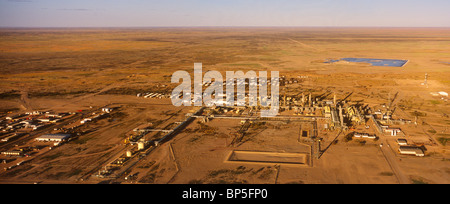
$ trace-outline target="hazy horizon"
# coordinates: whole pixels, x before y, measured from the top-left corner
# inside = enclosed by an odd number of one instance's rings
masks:
[[[265,0],[165,0],[152,0],[148,1],[138,0],[115,0],[111,1],[101,0],[92,1],[86,0],[71,1],[67,0],[0,0],[0,27],[17,28],[114,28],[171,27],[334,27],[394,27],[398,28],[435,27],[450,27],[450,1],[444,0],[396,0],[392,1],[384,0],[375,1],[365,0],[301,0],[297,1],[283,0],[279,1]]]
[[[15,26],[17,27],[9,26],[0,26],[0,29],[146,29],[169,28],[206,28],[204,29],[213,28],[254,28],[256,29],[261,28],[261,29],[268,28],[301,28],[334,29],[352,29],[352,28],[356,29],[360,28],[375,29],[422,29],[420,28],[427,29],[450,29],[450,26],[434,27],[411,27],[389,26],[133,26],[128,27],[124,26],[109,26],[75,27],[60,27],[56,26],[52,27],[39,26],[33,27],[29,26],[27,27]]]

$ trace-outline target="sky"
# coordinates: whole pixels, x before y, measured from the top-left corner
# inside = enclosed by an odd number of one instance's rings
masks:
[[[450,27],[450,0],[0,0],[0,27],[175,27],[214,26],[226,27],[231,26],[249,26],[268,27],[272,26],[295,27],[429,27]]]

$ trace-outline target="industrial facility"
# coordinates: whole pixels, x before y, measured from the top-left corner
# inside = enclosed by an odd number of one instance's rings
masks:
[[[258,106],[249,106],[249,93],[233,95],[246,101],[230,108],[224,104],[206,104],[202,107],[196,107],[187,113],[173,112],[162,112],[170,118],[177,117],[176,121],[165,122],[150,119],[148,123],[134,125],[134,123],[128,124],[129,132],[122,135],[116,144],[120,150],[105,158],[98,167],[86,174],[82,179],[120,180],[135,182],[144,177],[139,172],[148,168],[148,157],[163,148],[169,147],[170,156],[175,163],[175,170],[180,171],[172,141],[180,135],[188,136],[191,131],[205,135],[216,134],[217,124],[236,124],[230,127],[223,148],[227,149],[227,156],[221,159],[224,164],[233,165],[257,165],[261,166],[274,165],[279,169],[284,166],[296,168],[314,168],[338,141],[343,141],[348,145],[380,144],[380,150],[387,147],[400,156],[408,156],[423,157],[427,155],[423,144],[417,141],[404,139],[409,137],[403,128],[416,123],[396,115],[395,98],[390,97],[386,104],[368,104],[352,101],[352,92],[346,93],[308,91],[302,92],[289,87],[309,78],[288,78],[283,76],[279,80],[281,90],[279,115],[269,118],[261,117],[259,113],[267,108],[260,105],[270,97],[257,97]],[[64,145],[83,144],[87,140],[79,138],[95,129],[108,130],[109,124],[120,124],[115,115],[120,116],[121,108],[108,105],[74,113],[44,113],[37,111],[8,116],[4,121],[3,131],[7,133],[3,136],[1,141],[6,144],[29,137],[36,143],[25,144],[24,149],[10,148],[2,152],[4,158],[20,158],[21,162],[34,155],[46,154]],[[298,149],[281,148],[269,150],[263,148],[247,150],[240,147],[249,142],[249,137],[269,127],[275,128],[278,133],[291,128],[289,134],[294,134],[295,138],[287,143],[293,145],[299,145]],[[171,100],[166,93],[137,93],[137,100]],[[30,133],[37,130],[39,125],[43,128],[38,136],[32,137],[25,134],[12,131],[31,128]],[[17,165],[3,167],[7,172],[16,169]],[[257,78],[246,81],[247,85],[256,82]],[[212,83],[203,83],[204,88],[210,87]],[[196,102],[192,96],[190,102]],[[196,127],[201,129],[191,130]]]

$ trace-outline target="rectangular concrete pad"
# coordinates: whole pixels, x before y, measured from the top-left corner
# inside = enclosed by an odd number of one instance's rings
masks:
[[[272,164],[279,164],[300,165],[307,165],[307,155],[303,153],[290,153],[268,152],[245,151],[244,151],[232,151],[228,157],[226,161],[228,162],[241,163],[249,163]]]

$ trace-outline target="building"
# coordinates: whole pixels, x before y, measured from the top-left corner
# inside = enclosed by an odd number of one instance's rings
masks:
[[[25,124],[19,123],[12,123],[14,124],[9,124],[7,127],[7,129],[13,129],[13,130],[22,128],[24,125]]]
[[[34,111],[32,112],[27,112],[24,114],[29,115],[40,115],[43,113],[39,111]]]
[[[331,107],[329,106],[325,106],[324,109],[324,114],[325,112],[324,116],[327,118],[332,118],[331,109]]]
[[[1,153],[3,154],[1,155],[10,156],[23,156],[23,151],[6,151]]]
[[[64,116],[57,113],[46,113],[46,116],[50,118],[61,118]]]
[[[399,151],[401,154],[408,155],[414,155],[418,157],[423,157],[425,156],[424,152],[421,148],[417,147],[405,146],[401,146],[399,147]]]
[[[83,120],[79,122],[82,124],[84,124],[88,122],[91,122],[93,120],[90,118],[85,118],[87,119],[83,119]]]
[[[102,108],[102,112],[109,113],[110,113],[114,110],[111,108]]]
[[[18,114],[14,115],[8,116],[4,119],[8,120],[12,120],[17,119],[24,116],[23,114]]]
[[[39,118],[41,119],[36,119],[39,121],[43,123],[48,123],[52,120],[48,118]]]
[[[402,132],[401,129],[395,128],[386,128],[385,131],[386,133],[390,133],[391,136],[398,136],[398,134]]]
[[[25,121],[21,121],[20,123],[25,125],[26,126],[32,125],[34,122],[33,120],[23,120]]]
[[[405,139],[397,139],[397,141],[398,145],[403,146],[409,145],[407,143],[407,140]]]
[[[36,138],[36,141],[43,142],[63,142],[68,140],[72,136],[69,134],[49,134]]]
[[[375,139],[378,138],[374,135],[370,135],[366,133],[355,133],[354,136],[356,138],[364,138],[371,139]]]
[[[441,91],[443,92],[439,92],[438,91],[439,95],[446,97],[447,97],[450,95],[446,92]]]

